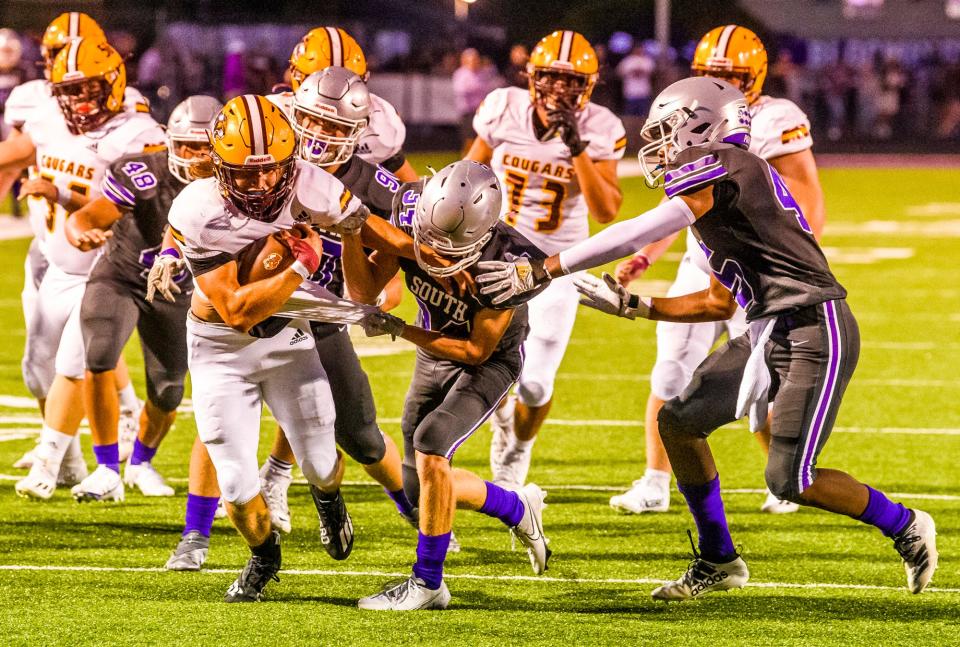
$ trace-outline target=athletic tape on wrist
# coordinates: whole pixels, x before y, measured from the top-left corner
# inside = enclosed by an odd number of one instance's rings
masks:
[[[297,273],[305,280],[309,278],[312,274],[307,267],[301,260],[297,259],[291,264],[290,269]]]

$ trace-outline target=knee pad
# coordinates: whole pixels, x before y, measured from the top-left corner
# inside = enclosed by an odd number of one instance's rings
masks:
[[[413,446],[416,451],[424,454],[440,456],[445,456],[459,436],[468,430],[462,429],[463,423],[452,413],[443,409],[439,409],[428,415],[417,428],[413,436]]]
[[[28,389],[35,398],[40,399],[45,399],[54,378],[53,371],[49,370],[44,370],[37,362],[31,361],[25,356],[22,361],[21,367],[23,380]]]
[[[221,464],[216,466],[217,478],[222,498],[231,504],[240,505],[247,503],[260,493],[260,483],[258,471],[243,470],[239,462],[227,461],[221,461]]]
[[[300,468],[308,482],[322,489],[327,488],[335,484],[335,480],[337,461],[337,456],[335,452],[332,451],[328,452],[317,452],[318,455],[307,456],[300,460]]]
[[[539,407],[548,403],[552,397],[554,383],[553,380],[547,380],[542,376],[536,376],[525,380],[522,375],[517,387],[517,396],[520,402],[529,407]]]
[[[184,385],[183,380],[163,379],[156,381],[148,379],[147,384],[147,395],[150,402],[160,410],[166,412],[171,412],[176,410],[181,403],[184,396]]]
[[[661,438],[665,441],[671,438],[687,436],[701,436],[690,423],[684,420],[679,409],[679,402],[676,397],[665,403],[658,413],[658,427]]]
[[[419,507],[420,486],[418,474],[415,465],[408,464],[405,457],[402,472],[403,490],[409,502],[415,507]],[[411,462],[415,462],[415,459],[411,459]]]
[[[651,392],[660,399],[666,401],[678,396],[689,383],[694,369],[690,369],[676,359],[664,359],[656,362],[651,374]]]
[[[380,462],[386,453],[386,447],[382,433],[375,422],[357,426],[345,424],[338,418],[335,428],[336,443],[354,460],[364,465],[370,465]]]
[[[768,488],[777,498],[797,503],[802,503],[799,479],[799,465],[793,459],[793,452],[779,451],[775,438],[771,445],[764,476]],[[816,477],[815,469],[812,476]]]

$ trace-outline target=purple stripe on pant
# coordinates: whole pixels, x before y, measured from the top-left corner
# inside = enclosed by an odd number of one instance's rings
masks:
[[[823,305],[828,335],[828,360],[827,373],[823,388],[818,399],[816,411],[806,438],[799,474],[799,492],[802,492],[812,484],[813,478],[812,470],[814,458],[819,441],[829,416],[829,412],[835,392],[838,387],[842,352],[839,326],[837,317],[835,301],[827,301]]]

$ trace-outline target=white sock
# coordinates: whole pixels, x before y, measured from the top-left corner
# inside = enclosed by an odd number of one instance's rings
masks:
[[[508,447],[508,451],[514,449],[526,453],[532,452],[532,447],[535,443],[536,437],[529,440],[520,440],[514,435],[510,440]]]
[[[264,465],[263,471],[267,476],[268,474],[287,478],[287,479],[292,478],[292,471],[293,465],[284,461],[279,460],[272,455],[270,455]]]
[[[36,451],[36,456],[45,463],[46,468],[50,471],[54,473],[58,472],[64,456],[74,439],[74,437],[60,432],[44,424],[42,427],[39,446]]]
[[[118,394],[120,402],[120,410],[128,412],[137,412],[141,405],[131,381],[126,386],[118,390]]]
[[[71,458],[82,458],[82,453],[80,441],[79,433],[71,438],[72,440],[67,449],[64,456]]]
[[[657,470],[652,468],[646,468],[644,476],[648,478],[656,484],[669,487],[671,480],[672,474],[668,471]]]

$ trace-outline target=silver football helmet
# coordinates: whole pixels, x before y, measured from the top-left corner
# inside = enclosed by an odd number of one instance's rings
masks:
[[[171,173],[182,182],[189,183],[194,179],[190,174],[190,168],[199,158],[208,156],[212,148],[208,136],[212,121],[224,106],[215,98],[203,95],[192,95],[176,106],[167,122],[168,167]],[[189,152],[190,157],[181,154]]]
[[[4,28],[0,30],[0,71],[9,71],[16,67],[20,64],[22,53],[22,44],[18,35],[14,30]]]
[[[341,164],[350,159],[363,131],[367,126],[371,104],[369,91],[361,78],[346,68],[333,66],[311,74],[304,79],[294,96],[291,112],[292,125],[299,138],[297,154],[303,160],[321,167]]]
[[[734,144],[745,148],[749,148],[751,120],[746,100],[742,92],[724,80],[708,77],[691,77],[675,82],[662,91],[654,100],[647,120],[641,130],[641,137],[648,143],[641,148],[638,157],[648,186],[657,186],[666,169],[679,152],[687,148],[719,141]]]
[[[427,181],[417,204],[413,219],[413,237],[417,263],[425,271],[435,277],[451,276],[475,263],[481,255],[483,248],[493,235],[493,229],[499,220],[502,202],[502,192],[496,176],[490,167],[474,161],[460,160],[445,167]],[[421,257],[420,245],[426,245],[453,262],[449,267],[435,267]]]

